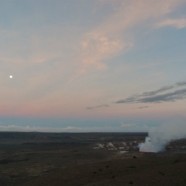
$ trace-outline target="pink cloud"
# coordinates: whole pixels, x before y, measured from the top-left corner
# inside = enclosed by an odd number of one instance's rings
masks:
[[[179,18],[177,19],[167,19],[160,21],[162,22],[157,23],[156,27],[159,28],[164,27],[168,27],[166,26],[170,27],[174,27],[178,29],[186,28],[186,18]]]
[[[115,55],[116,55],[124,48],[123,44],[120,40],[116,39],[110,37],[105,34],[93,32],[94,33],[91,33],[87,34],[82,42],[82,47],[83,61],[83,65],[87,66],[90,65],[94,66],[99,69],[104,68],[104,64],[102,63],[104,60],[114,56]]]
[[[99,25],[88,32],[84,34],[81,45],[81,57],[82,64],[81,69],[83,72],[90,68],[94,67],[98,69],[102,69],[106,67],[105,61],[113,57],[125,52],[134,46],[135,31],[138,27],[142,27],[147,28],[149,24],[155,24],[161,20],[166,16],[170,14],[176,10],[180,6],[186,3],[184,0],[164,0],[166,1],[158,0],[124,0],[126,1],[120,0],[110,1],[100,0],[101,3],[111,3],[115,8],[107,20],[106,20]],[[183,20],[182,23],[180,21],[179,26],[183,25]]]

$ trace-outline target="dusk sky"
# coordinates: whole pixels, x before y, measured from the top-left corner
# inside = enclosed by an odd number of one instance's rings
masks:
[[[117,131],[145,131],[152,127],[171,122],[186,122],[186,0],[0,0],[0,131],[51,131],[58,132]]]

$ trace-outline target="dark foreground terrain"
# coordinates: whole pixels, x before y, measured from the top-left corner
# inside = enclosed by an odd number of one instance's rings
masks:
[[[44,133],[10,133],[0,133],[0,186],[86,186],[127,186],[131,185],[138,186],[186,186],[186,156],[185,152],[186,144],[186,140],[181,140],[177,142],[172,142],[167,148],[166,152],[156,154],[148,153],[140,153],[138,149],[138,143],[142,142],[147,134],[145,133],[70,133],[62,133],[58,134]]]

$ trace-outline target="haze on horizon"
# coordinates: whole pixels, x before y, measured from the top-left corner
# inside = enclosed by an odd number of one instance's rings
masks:
[[[20,0],[0,0],[0,81],[0,131],[63,131],[67,132],[108,131],[144,131],[162,124],[172,122],[185,122],[186,96],[186,0],[180,0],[60,0],[34,0],[30,1]]]

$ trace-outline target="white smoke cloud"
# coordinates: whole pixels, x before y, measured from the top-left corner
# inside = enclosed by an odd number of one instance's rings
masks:
[[[149,131],[148,135],[146,138],[144,143],[139,144],[140,153],[141,152],[157,152],[164,151],[165,149],[165,147],[169,142],[173,140],[177,140],[182,138],[186,138],[186,122],[182,122],[184,121],[180,122],[176,122],[172,123],[164,124],[153,130]]]

